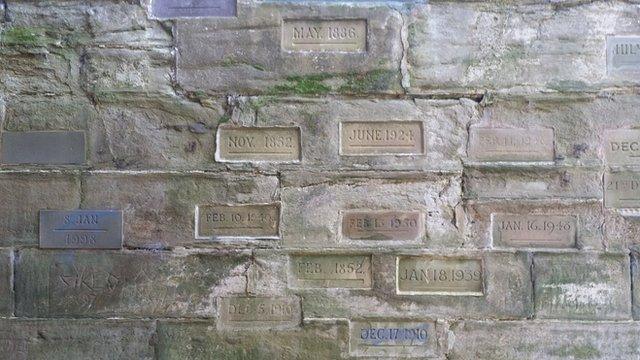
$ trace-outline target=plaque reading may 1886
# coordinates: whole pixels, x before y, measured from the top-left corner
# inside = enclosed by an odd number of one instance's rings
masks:
[[[495,128],[473,128],[470,130],[469,149],[469,156],[475,160],[484,161],[554,161],[553,129],[519,129],[505,128],[501,129]]]
[[[356,20],[350,19],[348,20],[284,20],[282,27],[282,50],[289,51],[328,52],[365,52],[367,49],[367,25],[366,20]]]
[[[397,257],[397,294],[422,294],[445,295],[465,295],[482,296],[484,291],[483,268],[481,259],[447,258],[437,258],[422,256]]]
[[[351,356],[380,357],[433,357],[437,355],[437,337],[435,334],[435,322],[378,321],[352,321],[350,324],[350,352]]]
[[[415,240],[420,238],[424,232],[423,217],[421,213],[416,211],[348,211],[343,213],[342,224],[342,232],[344,237],[353,240]]]
[[[290,264],[293,283],[295,287],[320,288],[359,288],[366,289],[371,288],[371,257],[364,255],[297,255],[291,257]]]
[[[228,297],[219,299],[220,319],[220,323],[223,327],[246,328],[262,327],[273,328],[294,327],[299,325],[301,321],[301,311],[300,300],[294,297],[290,298],[278,297]]]
[[[342,155],[419,155],[424,154],[424,138],[423,123],[419,121],[390,121],[386,122],[344,122],[340,123],[340,149]]]
[[[605,157],[608,165],[613,165],[623,166],[628,165],[640,165],[640,129],[621,129],[617,130],[610,130],[605,132]]]
[[[2,136],[0,153],[2,163],[7,164],[26,164],[49,165],[80,165],[85,163],[85,137],[84,132],[76,131],[33,131],[31,132],[4,132]]]
[[[640,36],[611,36],[606,39],[607,55],[607,71],[610,75],[634,73],[640,72]]]
[[[123,211],[115,210],[77,210],[73,211],[41,210],[39,231],[41,248],[78,249],[121,249],[123,240]]]
[[[153,17],[163,19],[167,18],[196,17],[231,17],[236,15],[236,9],[237,5],[236,0],[151,0],[151,10]]]
[[[539,246],[555,248],[575,247],[577,220],[575,216],[543,215],[523,215],[501,214],[492,214],[492,220],[493,240],[494,244],[499,246],[530,247]]]
[[[202,205],[197,207],[196,216],[197,229],[196,238],[203,239],[215,237],[239,237],[262,238],[278,238],[279,234],[279,220],[280,208],[278,204],[243,204],[241,205]]]
[[[300,129],[293,127],[219,127],[217,134],[217,142],[216,161],[229,162],[243,162],[258,161],[281,162],[296,162],[300,161]]]
[[[640,208],[640,172],[621,172],[619,173],[604,173],[604,182],[605,190],[604,199],[605,207],[610,208]]]

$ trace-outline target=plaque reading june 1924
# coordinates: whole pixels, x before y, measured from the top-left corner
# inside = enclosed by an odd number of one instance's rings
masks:
[[[282,27],[282,49],[286,51],[327,52],[365,52],[367,49],[367,25],[366,20],[359,20],[349,19],[347,20],[284,20]]]
[[[253,161],[276,162],[300,162],[300,129],[296,127],[219,127],[217,134],[217,142],[216,161],[227,162],[248,162]]]
[[[523,215],[501,214],[492,214],[492,223],[493,239],[494,245],[500,246],[519,247],[536,247],[561,248],[574,247],[576,242],[576,236],[577,220],[575,216],[550,215]]]
[[[423,123],[419,121],[398,121],[376,122],[357,122],[344,122],[340,123],[340,150],[342,155],[419,155],[424,154],[424,138]]]
[[[151,0],[151,10],[153,17],[161,19],[178,18],[207,17],[231,17],[236,16],[236,10],[237,4],[236,0]]]
[[[123,212],[118,210],[77,210],[71,211],[49,210],[41,210],[39,227],[40,243],[40,248],[63,249],[121,249],[123,240]]]
[[[279,238],[279,224],[280,208],[279,204],[239,204],[237,205],[202,205],[197,208],[196,216],[197,224],[197,231],[196,238],[203,239],[222,237],[272,238]]]
[[[406,241],[417,240],[422,236],[424,228],[422,213],[417,211],[347,211],[343,213],[342,222],[342,233],[344,238],[352,240],[395,240]]]
[[[85,137],[84,132],[76,131],[31,131],[27,132],[3,132],[2,136],[0,154],[2,163],[7,164],[62,165],[81,165],[85,163],[86,156],[85,151]]]
[[[481,259],[453,258],[439,258],[423,256],[406,256],[397,258],[397,294],[465,295],[478,296],[484,295],[484,280],[482,263]]]

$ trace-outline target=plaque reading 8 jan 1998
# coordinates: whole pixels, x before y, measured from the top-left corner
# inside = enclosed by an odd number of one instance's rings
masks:
[[[393,240],[406,241],[417,240],[423,235],[424,231],[423,217],[421,212],[417,211],[344,211],[342,219],[342,233],[344,238],[352,240]]]
[[[296,127],[219,127],[217,134],[217,142],[216,161],[229,162],[244,162],[257,161],[280,162],[299,162],[301,149],[300,136],[300,129]]]
[[[201,205],[197,207],[196,217],[197,225],[197,231],[196,238],[203,239],[222,237],[274,238],[279,238],[279,226],[280,206],[277,204],[240,204],[236,205]]]
[[[534,247],[539,246],[553,248],[560,248],[575,247],[576,237],[577,220],[575,216],[551,215],[528,215],[506,214],[492,214],[492,223],[493,239],[494,245],[502,246],[525,247]]]
[[[48,210],[41,210],[39,228],[40,248],[63,249],[121,249],[123,240],[123,212],[118,210],[78,210],[70,211]]]
[[[284,20],[282,27],[282,49],[291,52],[297,51],[316,52],[365,52],[367,49],[367,24],[366,20],[349,19],[347,20]]]
[[[469,149],[469,155],[472,159],[480,161],[554,161],[554,137],[552,129],[527,129],[505,128],[470,128]]]
[[[388,121],[384,122],[344,122],[340,123],[340,150],[342,155],[420,155],[424,154],[424,138],[423,123],[419,121]]]
[[[296,255],[291,257],[290,264],[293,276],[292,281],[294,287],[317,288],[353,288],[366,289],[371,288],[371,257],[367,255]]]
[[[205,17],[231,17],[236,16],[236,9],[237,5],[236,0],[151,0],[151,12],[153,17],[161,19],[178,18]]]
[[[404,256],[397,258],[396,268],[397,272],[396,276],[397,294],[461,295],[482,296],[484,292],[484,279],[482,263],[481,259],[453,258],[439,258],[424,256]]]

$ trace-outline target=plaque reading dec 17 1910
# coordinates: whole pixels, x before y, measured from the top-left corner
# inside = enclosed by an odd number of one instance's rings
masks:
[[[41,210],[39,227],[40,243],[40,248],[63,249],[121,249],[123,240],[123,213],[119,210],[75,210],[71,211],[49,210]]]
[[[178,18],[207,17],[231,17],[236,16],[236,9],[237,5],[236,0],[151,0],[151,12],[153,17],[161,19]]]

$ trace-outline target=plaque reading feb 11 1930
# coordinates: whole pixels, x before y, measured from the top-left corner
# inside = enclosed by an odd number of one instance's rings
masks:
[[[119,210],[75,210],[71,211],[49,210],[41,210],[39,228],[40,248],[63,249],[121,249],[123,240],[123,213]]]

